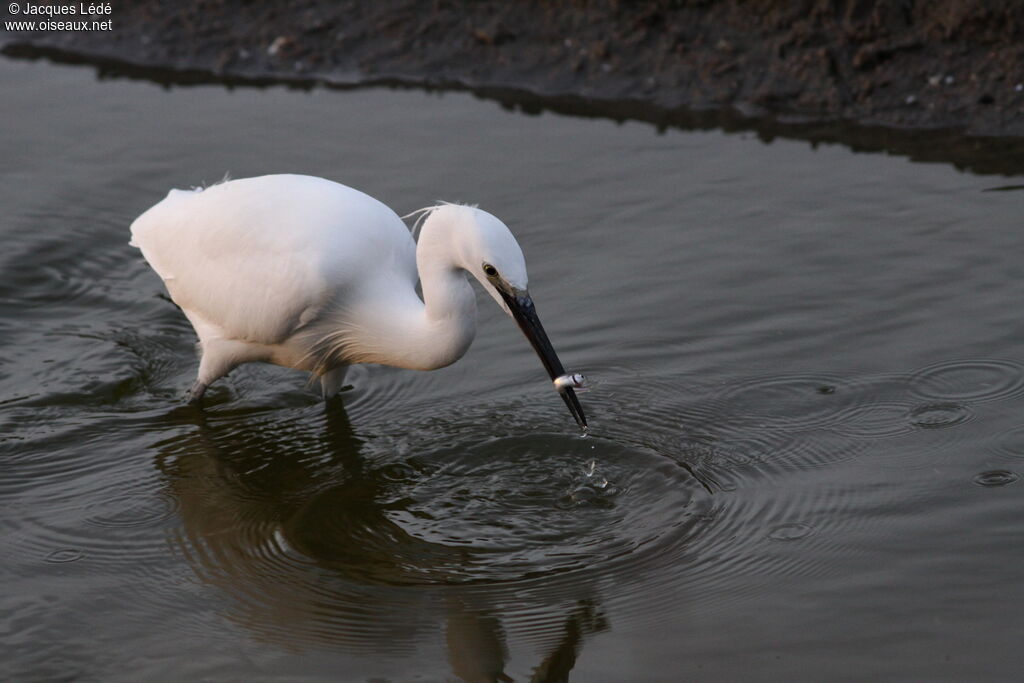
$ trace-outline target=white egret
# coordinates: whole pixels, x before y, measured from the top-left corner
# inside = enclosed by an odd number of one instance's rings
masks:
[[[311,372],[318,377],[325,399],[337,394],[350,363],[376,363],[426,371],[447,366],[463,356],[475,335],[476,298],[464,274],[470,273],[518,325],[532,345],[576,421],[585,429],[586,419],[573,389],[581,386],[579,375],[567,375],[539,320],[527,288],[527,275],[523,253],[507,226],[491,214],[469,205],[441,204],[417,212],[422,223],[417,244],[400,217],[381,202],[361,192],[325,179],[299,175],[272,175],[224,182],[204,189],[174,190],[133,222],[131,244],[139,248],[195,329],[201,354],[198,375],[190,391],[190,401],[198,401],[208,385],[244,362],[266,362]],[[418,279],[422,288],[422,301],[415,291]]]

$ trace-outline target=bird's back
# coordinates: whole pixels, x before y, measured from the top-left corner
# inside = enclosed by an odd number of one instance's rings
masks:
[[[264,344],[279,344],[303,325],[315,320],[327,306],[386,276],[414,288],[416,282],[415,245],[405,224],[391,209],[364,193],[325,179],[296,175],[273,175],[226,182],[203,189],[171,191],[166,198],[139,217],[131,226],[132,242],[164,280],[173,300],[192,318],[199,318],[229,338]]]

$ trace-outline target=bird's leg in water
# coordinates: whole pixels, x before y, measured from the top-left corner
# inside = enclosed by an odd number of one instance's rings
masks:
[[[208,385],[196,379],[187,393],[186,396],[187,403],[191,405],[198,405],[201,403],[201,399]]]

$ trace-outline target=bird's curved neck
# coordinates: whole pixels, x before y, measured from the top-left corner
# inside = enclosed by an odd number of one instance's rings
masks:
[[[451,364],[463,356],[475,336],[476,304],[475,295],[463,272],[453,268],[446,270],[432,266],[420,271],[423,298],[422,302],[408,281],[381,283],[382,287],[374,311],[365,311],[356,325],[345,325],[347,342],[343,344],[335,358],[344,363],[375,363],[416,370],[434,370]]]
[[[423,299],[422,317],[419,323],[422,333],[429,337],[427,345],[434,349],[438,368],[455,361],[464,354],[475,335],[476,319],[476,297],[450,243],[436,224],[425,226],[417,246],[417,264]]]
[[[449,365],[463,356],[475,336],[476,322],[476,298],[459,258],[450,229],[442,222],[428,220],[423,228],[416,250],[416,261],[423,299],[419,299],[409,281],[403,278],[379,280],[374,309],[363,311],[356,325],[348,328],[350,345],[340,350],[344,362],[377,363],[418,370],[432,370]]]

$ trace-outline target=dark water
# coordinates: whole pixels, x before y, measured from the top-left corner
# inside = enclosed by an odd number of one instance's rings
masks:
[[[360,681],[1007,680],[1019,675],[1022,655],[1024,400],[1022,180],[823,145],[709,131],[691,132],[552,115],[524,116],[468,96],[374,89],[343,92],[160,87],[143,82],[97,81],[90,69],[0,61],[0,207],[0,586],[0,678],[13,681],[330,680]],[[596,387],[582,398],[594,429],[582,439],[516,327],[482,296],[479,336],[467,356],[451,368],[424,374],[370,366],[351,371],[343,409],[326,411],[300,372],[249,366],[212,388],[205,413],[181,404],[196,367],[191,329],[127,239],[130,220],[173,188],[217,181],[227,172],[237,177],[280,171],[323,175],[363,189],[403,213],[440,199],[477,202],[509,223],[525,250],[540,314],[567,367],[588,373]]]

